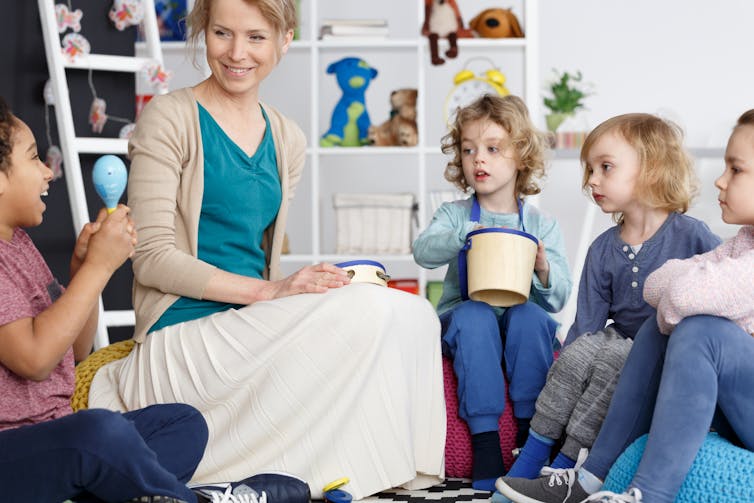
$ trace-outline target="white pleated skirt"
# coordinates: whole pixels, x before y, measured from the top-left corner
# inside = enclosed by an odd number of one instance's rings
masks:
[[[102,367],[92,382],[88,406],[124,411],[159,403],[183,402],[201,410],[209,426],[209,445],[192,482],[236,481],[264,471],[285,471],[308,481],[314,498],[320,498],[323,485],[345,476],[351,480],[345,489],[358,499],[392,487],[425,488],[443,481],[446,424],[442,374],[439,321],[429,302],[419,296],[371,284],[354,284],[322,294],[305,294],[259,303],[151,332],[144,344],[137,344],[128,357]]]

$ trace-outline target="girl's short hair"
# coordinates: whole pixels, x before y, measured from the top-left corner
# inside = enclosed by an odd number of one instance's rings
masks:
[[[249,5],[256,6],[267,21],[271,24],[277,35],[281,37],[297,27],[296,0],[243,0]],[[209,21],[210,11],[214,0],[195,0],[194,5],[186,20],[189,31],[187,38],[188,45],[195,55],[202,34],[206,31]]]
[[[522,99],[512,95],[501,97],[487,94],[476,100],[467,106],[458,110],[449,132],[442,139],[441,152],[455,156],[445,167],[444,177],[464,192],[469,191],[469,185],[464,177],[462,165],[462,129],[467,123],[478,120],[487,120],[497,124],[506,130],[510,137],[510,143],[515,149],[519,166],[515,188],[516,198],[537,194],[541,191],[539,183],[545,176],[545,155],[548,149],[548,135],[536,129],[531,120],[526,105]]]
[[[742,114],[739,118],[736,124],[736,127],[740,126],[749,125],[754,125],[754,109],[750,109]]]
[[[683,132],[680,127],[671,121],[647,113],[631,113],[610,118],[599,125],[588,134],[581,149],[580,160],[583,168],[582,189],[588,193],[588,182],[590,174],[587,164],[589,154],[595,143],[606,134],[617,133],[633,147],[639,156],[641,169],[635,189],[635,197],[644,204],[654,208],[683,213],[687,211],[698,190],[698,181],[691,158],[683,146]],[[617,213],[612,216],[616,222],[622,222],[622,213]]]
[[[0,172],[7,173],[10,169],[10,159],[13,148],[13,135],[17,125],[15,117],[4,99],[0,96]]]

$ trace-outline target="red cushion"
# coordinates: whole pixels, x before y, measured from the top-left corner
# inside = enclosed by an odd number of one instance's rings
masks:
[[[471,439],[468,427],[465,421],[458,416],[457,381],[453,368],[453,361],[449,358],[443,356],[443,364],[444,386],[447,414],[447,433],[445,451],[445,461],[446,477],[470,478],[472,467]],[[517,428],[513,414],[512,404],[508,395],[506,382],[506,401],[505,410],[499,421],[499,431],[504,462],[507,470],[513,463],[512,451],[515,447],[515,439]]]

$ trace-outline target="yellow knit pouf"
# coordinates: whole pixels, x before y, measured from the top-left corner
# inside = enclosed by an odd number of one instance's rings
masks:
[[[90,355],[76,366],[75,371],[76,383],[75,390],[71,398],[71,405],[73,410],[76,411],[88,408],[88,400],[89,392],[92,380],[99,368],[108,363],[128,356],[134,346],[135,342],[131,339],[110,344],[96,351]]]

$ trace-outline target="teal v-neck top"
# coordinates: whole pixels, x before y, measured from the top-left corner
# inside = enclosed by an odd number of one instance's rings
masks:
[[[262,108],[266,128],[262,141],[253,155],[249,156],[227,135],[202,105],[197,103],[204,156],[204,189],[198,229],[198,258],[223,270],[245,276],[262,279],[265,266],[265,253],[261,246],[265,229],[274,222],[280,207],[282,194],[275,150],[268,116]],[[178,323],[204,317],[211,314],[240,306],[233,304],[184,297],[180,297],[163,314],[148,332]]]

